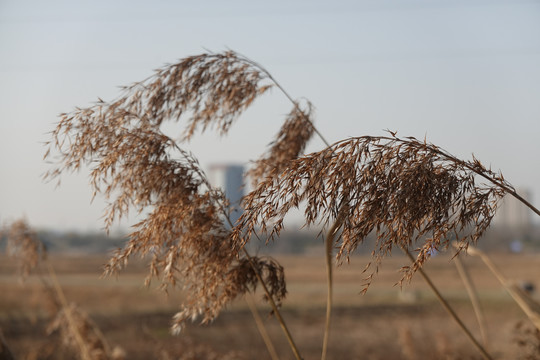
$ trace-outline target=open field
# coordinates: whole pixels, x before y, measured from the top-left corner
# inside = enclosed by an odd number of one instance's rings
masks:
[[[101,267],[107,260],[106,256],[74,257],[53,255],[50,259],[68,301],[74,302],[94,320],[111,346],[120,346],[127,354],[126,359],[200,359],[209,358],[270,359],[244,299],[239,299],[213,323],[205,326],[191,325],[176,338],[168,333],[169,321],[178,307],[181,292],[173,291],[167,296],[153,284],[148,289],[143,286],[146,268],[143,262],[134,262],[117,278],[100,278]],[[335,305],[329,351],[329,359],[481,359],[479,355],[432,295],[419,274],[402,289],[395,285],[400,278],[398,269],[407,263],[405,257],[387,258],[366,295],[360,295],[364,266],[370,259],[363,257],[352,257],[350,263],[337,268],[335,275]],[[71,359],[69,352],[59,354],[61,348],[50,345],[59,339],[57,334],[47,335],[45,331],[49,318],[47,299],[40,276],[33,274],[22,284],[16,274],[16,264],[12,259],[0,258],[0,328],[17,359]],[[283,314],[305,358],[316,359],[320,357],[323,330],[326,293],[323,257],[278,257],[286,271],[289,294],[283,308]],[[518,340],[528,340],[524,330],[530,326],[526,317],[479,259],[465,255],[464,261],[477,287],[486,320],[490,351],[496,359],[525,359],[525,348],[518,346]],[[448,256],[440,255],[429,261],[426,269],[473,333],[479,337],[475,316],[455,267]],[[540,287],[540,255],[526,255],[492,254],[492,259],[507,277],[517,282],[528,281]],[[259,309],[281,359],[292,359],[292,354],[275,319],[268,315],[269,308],[258,300]]]

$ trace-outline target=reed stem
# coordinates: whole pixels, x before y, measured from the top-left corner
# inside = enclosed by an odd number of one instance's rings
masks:
[[[462,321],[457,314],[446,300],[442,295],[426,273],[422,268],[417,269],[444,308],[457,323],[466,336],[481,353],[484,359],[489,360],[493,360],[493,359],[486,350],[475,338]],[[402,247],[402,249],[410,260],[414,263],[415,259],[408,250]]]
[[[279,357],[268,333],[257,308],[255,302],[250,294],[246,294],[246,302],[253,316],[258,330],[264,342],[267,349],[272,360],[279,360]]]
[[[333,303],[333,272],[332,255],[333,241],[334,237],[332,231],[335,227],[335,223],[328,233],[325,239],[325,257],[327,281],[327,295],[326,314],[323,341],[321,360],[326,360],[328,348],[329,337],[330,329],[331,315]]]
[[[477,319],[483,344],[487,348],[489,343],[485,324],[485,320],[474,283],[473,283],[469,273],[458,255],[454,259],[454,263],[463,282],[466,290],[470,299],[475,314]]]

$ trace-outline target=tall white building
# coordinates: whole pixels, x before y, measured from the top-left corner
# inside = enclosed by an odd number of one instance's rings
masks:
[[[511,195],[507,194],[503,199],[497,212],[493,220],[493,224],[496,225],[514,229],[526,229],[531,225],[532,221],[531,210],[526,206]],[[528,189],[518,188],[516,190],[518,194],[528,201],[531,201],[531,193]]]
[[[241,207],[241,200],[244,195],[244,166],[235,164],[214,164],[209,167],[209,179],[212,186],[219,188],[223,191],[230,203],[230,221],[234,224],[241,214],[243,210]]]

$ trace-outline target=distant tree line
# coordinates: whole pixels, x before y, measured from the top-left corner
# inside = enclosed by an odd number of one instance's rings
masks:
[[[85,232],[69,231],[65,232],[48,230],[42,230],[37,232],[39,240],[46,246],[48,252],[57,253],[104,254],[124,246],[129,235],[108,235],[103,232]],[[322,238],[318,235],[320,230],[310,229],[311,230],[294,231],[290,230],[283,233],[281,237],[287,241],[271,242],[267,245],[258,241],[252,241],[249,247],[256,253],[301,255],[303,254],[322,255],[324,246]],[[510,228],[493,224],[485,236],[485,241],[480,242],[476,245],[484,251],[510,251],[512,244],[519,242],[523,251],[532,252],[540,251],[540,225],[536,225],[525,228]],[[365,245],[358,248],[356,255],[369,255],[372,249],[371,245],[375,240],[375,236],[368,236],[365,241]],[[5,243],[3,236],[0,245],[0,250],[4,251]]]
[[[73,253],[96,254],[108,253],[113,250],[122,247],[126,239],[124,236],[111,236],[101,232],[83,232],[69,231],[65,232],[46,230],[42,230],[37,232],[38,239],[44,244],[48,253]],[[2,236],[2,241],[0,241],[0,250],[4,250],[6,245],[5,236]]]

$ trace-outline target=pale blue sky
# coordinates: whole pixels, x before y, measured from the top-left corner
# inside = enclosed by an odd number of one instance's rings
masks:
[[[0,0],[0,223],[24,216],[36,227],[86,230],[100,228],[103,204],[100,198],[90,205],[91,191],[85,174],[63,177],[63,185],[58,188],[41,180],[41,175],[48,167],[42,160],[47,133],[53,129],[59,113],[89,105],[99,97],[112,100],[118,93],[118,87],[144,78],[163,65],[208,49],[216,52],[231,48],[264,65],[294,97],[307,97],[316,107],[316,124],[331,142],[350,136],[383,134],[383,129],[397,130],[399,135],[423,137],[461,157],[470,158],[471,153],[504,174],[515,186],[530,188],[535,205],[540,203],[540,22],[540,2],[511,0],[427,1],[214,1],[48,1]],[[228,138],[220,140],[213,133],[197,139],[187,148],[198,155],[203,165],[225,161],[238,163],[256,159],[277,131],[291,104],[278,92],[274,91],[260,100],[239,120]],[[314,141],[309,150],[320,150],[320,142]]]

